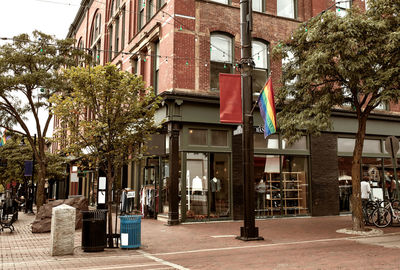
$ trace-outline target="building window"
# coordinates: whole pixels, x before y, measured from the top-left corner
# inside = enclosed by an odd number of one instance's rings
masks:
[[[99,37],[100,37],[101,31],[101,14],[99,13],[98,12],[95,16],[94,23],[92,27],[92,34],[91,41],[91,45],[94,45]]]
[[[207,145],[207,138],[208,130],[206,129],[189,129],[189,133],[188,140],[189,145]]]
[[[223,4],[227,4],[228,5],[229,4],[229,0],[211,0],[211,1]]]
[[[125,38],[125,17],[126,19],[125,14],[126,11],[125,6],[122,10],[122,18],[121,35],[121,50],[125,49],[124,48]]]
[[[211,130],[211,145],[214,146],[228,146],[228,132],[225,130]]]
[[[115,51],[114,55],[115,57],[118,53],[119,51],[119,38],[120,40],[119,33],[119,18],[116,18],[115,23],[115,40],[114,44],[115,48],[114,51]]]
[[[264,1],[262,0],[253,0],[252,3],[252,7],[253,11],[261,12],[265,11],[264,6]]]
[[[159,41],[156,41],[155,44],[154,49],[155,47],[154,55],[155,59],[154,60],[154,86],[153,84],[155,94],[157,95],[159,90],[159,68],[160,60],[159,62],[160,57],[159,46]]]
[[[268,65],[268,46],[266,43],[259,41],[253,41],[252,44],[252,49],[253,59],[255,63],[255,66],[253,70],[253,92],[260,92],[266,82],[268,75],[269,68]]]
[[[297,15],[296,14],[296,7],[297,1],[295,0],[277,0],[277,16],[295,19]]]
[[[152,18],[154,14],[153,9],[153,0],[147,0],[147,13],[146,20],[148,21]]]
[[[80,52],[85,52],[84,47],[84,43],[81,37],[80,40],[79,40],[77,48],[78,48]],[[78,58],[78,62],[79,66],[84,66],[84,58],[83,56]]]
[[[233,59],[232,38],[228,35],[217,33],[211,33],[210,44],[210,89],[213,91],[219,91],[219,73],[233,73]]]
[[[144,25],[144,9],[145,5],[142,1],[142,0],[138,2],[139,7],[138,20],[138,31],[140,31]]]
[[[336,0],[336,13],[340,16],[342,17],[346,15],[347,14],[347,10],[351,7],[351,0]]]
[[[134,74],[138,75],[138,58],[134,58],[132,61],[132,74]]]
[[[156,9],[158,10],[164,5],[164,1],[166,0],[155,0],[157,1],[156,4]]]
[[[111,62],[113,54],[113,48],[112,41],[113,33],[113,29],[112,24],[109,28],[109,44],[108,53],[109,57],[108,61]]]

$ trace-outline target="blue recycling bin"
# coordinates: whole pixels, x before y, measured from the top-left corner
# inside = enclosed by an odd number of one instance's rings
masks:
[[[139,215],[123,215],[125,216],[120,216],[120,226],[121,224],[120,230],[121,244],[121,248],[139,248],[141,245],[141,216]]]

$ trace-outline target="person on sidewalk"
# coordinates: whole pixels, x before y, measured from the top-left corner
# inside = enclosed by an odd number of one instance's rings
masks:
[[[368,177],[363,177],[363,180],[361,182],[361,194],[362,204],[363,208],[365,208],[367,203],[369,200],[370,195],[371,191],[371,189],[368,179],[369,181]]]

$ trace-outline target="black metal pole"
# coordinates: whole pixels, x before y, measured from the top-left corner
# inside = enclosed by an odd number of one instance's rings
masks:
[[[175,122],[171,122],[169,129],[170,134],[169,147],[170,151],[169,158],[169,171],[168,192],[169,190],[168,198],[169,208],[168,217],[168,221],[167,225],[175,225],[179,224],[179,174],[180,170],[179,163],[179,123]]]
[[[241,75],[242,83],[242,99],[243,121],[242,147],[243,155],[243,172],[244,194],[244,225],[241,229],[238,239],[246,241],[257,240],[263,240],[263,237],[259,237],[258,229],[255,224],[254,191],[255,193],[254,182],[254,151],[252,102],[252,74],[254,62],[253,63],[251,52],[251,45],[252,11],[251,0],[241,0],[240,5],[241,35],[241,63],[242,71]]]

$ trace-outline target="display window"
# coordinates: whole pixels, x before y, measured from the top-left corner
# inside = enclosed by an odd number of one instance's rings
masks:
[[[186,170],[183,184],[185,191],[184,205],[182,205],[185,216],[187,220],[202,221],[217,218],[227,218],[231,216],[230,209],[230,189],[231,185],[230,176],[230,164],[229,166],[230,155],[226,153],[198,153],[190,152],[186,154]]]
[[[271,216],[281,216],[304,215],[309,213],[308,200],[309,195],[308,182],[308,158],[303,156],[285,155],[255,155],[254,160],[255,192],[255,205],[256,217],[261,218]]]

